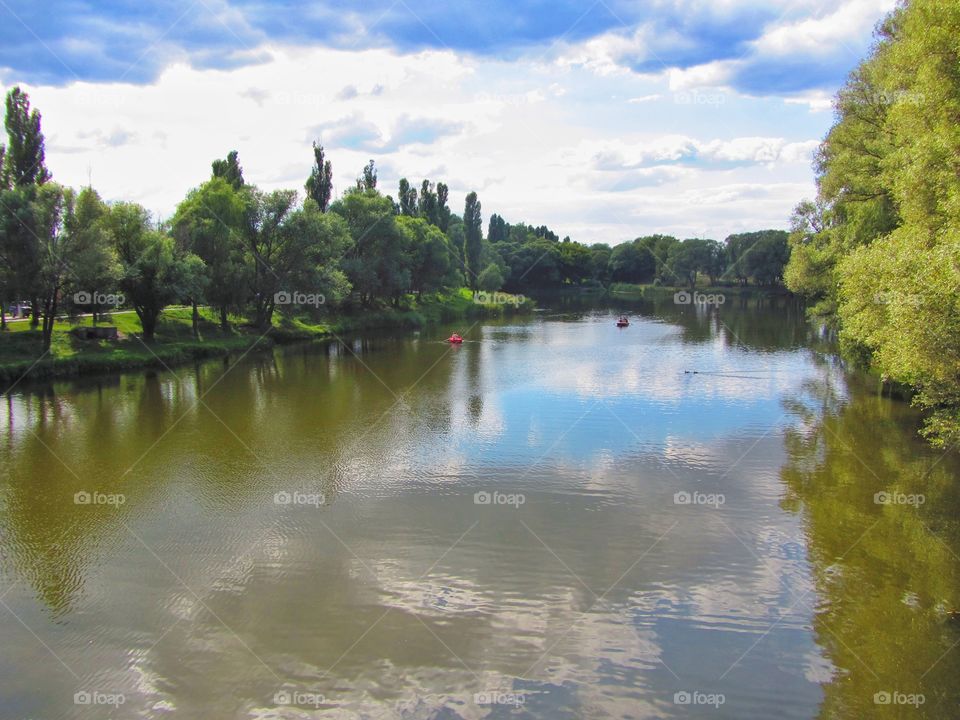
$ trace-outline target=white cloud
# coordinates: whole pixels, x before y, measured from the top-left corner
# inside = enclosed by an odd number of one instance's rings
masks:
[[[802,54],[818,55],[836,52],[838,46],[850,44],[858,45],[863,27],[870,27],[881,17],[895,7],[897,0],[849,0],[830,13],[814,18],[780,23],[766,30],[753,46],[763,56],[780,56]],[[851,51],[851,61],[855,63],[858,53]]]
[[[810,138],[822,136],[827,118],[811,116],[804,108],[773,101],[741,111],[737,94],[725,96],[723,105],[679,104],[667,80],[615,75],[599,81],[592,70],[522,61],[483,60],[446,52],[399,53],[386,50],[344,51],[268,46],[259,49],[270,61],[227,70],[200,70],[181,65],[170,66],[153,85],[75,83],[65,87],[30,86],[32,101],[43,113],[49,164],[57,181],[76,186],[92,182],[107,199],[134,200],[167,217],[188,191],[209,177],[210,162],[236,148],[248,181],[266,188],[301,188],[312,161],[310,141],[320,136],[334,165],[336,193],[348,187],[371,156],[378,162],[382,190],[393,195],[401,174],[416,182],[425,177],[449,183],[453,210],[459,212],[466,192],[479,191],[486,218],[495,211],[510,220],[544,223],[583,242],[619,242],[654,230],[684,235],[694,228],[715,237],[746,228],[784,226],[791,208],[813,189],[809,164]],[[735,192],[708,209],[702,202],[720,187],[768,187],[762,202]],[[774,136],[784,117],[809,128],[801,137]],[[733,137],[716,135],[728,121]]]

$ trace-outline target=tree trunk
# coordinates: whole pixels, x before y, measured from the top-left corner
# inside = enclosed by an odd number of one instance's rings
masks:
[[[157,317],[157,313],[145,310],[142,312],[137,312],[140,316],[144,339],[150,341],[154,339]]]
[[[5,306],[2,304],[0,304],[0,331],[6,331],[8,328],[6,318]]]
[[[199,340],[199,315],[198,306],[195,300],[192,303],[192,328],[193,336],[195,340]]]
[[[229,325],[228,320],[227,311],[226,307],[220,307],[220,321],[221,329],[225,331],[229,329]]]
[[[40,306],[40,302],[39,298],[35,298],[32,300],[31,319],[30,325],[31,329],[36,329],[40,324],[40,317],[41,313]]]
[[[52,335],[57,307],[56,292],[53,297],[45,301],[43,316],[42,341],[42,347],[45,352],[50,350],[52,343]]]

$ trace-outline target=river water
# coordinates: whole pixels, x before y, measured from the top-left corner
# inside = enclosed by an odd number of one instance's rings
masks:
[[[183,717],[188,718],[765,718],[958,717],[960,657],[960,538],[957,458],[928,448],[917,436],[918,417],[904,403],[879,395],[874,384],[845,371],[796,306],[785,300],[732,300],[718,309],[676,305],[622,301],[607,307],[556,303],[527,317],[281,349],[191,367],[17,388],[0,407],[0,712],[3,718]],[[455,328],[468,338],[459,348],[441,342]],[[619,311],[632,313],[630,328],[613,325]]]

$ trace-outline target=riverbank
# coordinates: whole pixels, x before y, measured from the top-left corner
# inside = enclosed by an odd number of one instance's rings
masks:
[[[40,331],[29,329],[29,323],[11,323],[8,331],[0,334],[0,385],[6,390],[17,382],[151,367],[166,368],[198,360],[269,349],[277,345],[329,339],[368,329],[414,329],[459,319],[482,318],[532,311],[533,303],[529,300],[500,293],[493,297],[480,297],[478,302],[468,289],[405,298],[400,307],[384,307],[332,314],[317,321],[305,317],[293,318],[275,316],[273,325],[265,331],[248,325],[245,318],[233,316],[230,329],[221,330],[213,311],[201,310],[200,339],[193,338],[190,307],[167,308],[160,317],[154,341],[146,342],[140,338],[142,328],[134,311],[119,311],[98,325],[118,327],[119,340],[87,340],[76,337],[70,330],[91,325],[91,318],[58,321],[55,325],[50,351],[43,353]]]
[[[788,296],[793,294],[783,286],[729,285],[705,285],[696,287],[696,292],[716,295],[721,293],[725,296],[751,296],[755,295],[770,296]],[[649,284],[612,283],[609,288],[610,294],[638,297],[667,294],[678,292],[688,292],[689,288],[685,287]]]

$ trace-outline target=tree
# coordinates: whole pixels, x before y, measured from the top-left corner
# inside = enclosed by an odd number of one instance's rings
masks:
[[[375,190],[377,185],[377,173],[374,160],[372,158],[364,167],[361,175],[357,179],[356,186],[358,190]]]
[[[215,177],[189,193],[177,208],[172,224],[173,233],[182,252],[195,254],[203,260],[206,266],[209,280],[206,298],[219,310],[221,328],[228,329],[228,312],[241,306],[245,300],[250,266],[245,260],[246,243],[244,233],[247,227],[249,190],[239,191],[224,178]]]
[[[499,215],[495,213],[490,216],[488,231],[488,238],[489,242],[496,244],[507,240],[509,236],[509,227],[504,219]]]
[[[459,263],[459,268],[466,273],[465,244],[465,227],[461,217],[457,215],[452,215],[447,228],[446,233],[450,241],[452,246],[456,252]]]
[[[601,243],[590,245],[591,267],[590,276],[598,282],[604,285],[608,283],[610,279],[610,271],[609,266],[612,250],[609,245]]]
[[[480,257],[482,249],[482,227],[481,204],[478,199],[476,192],[471,192],[466,196],[463,220],[465,236],[465,250],[467,267],[470,275],[469,281],[472,288],[476,289],[478,274],[481,270],[480,265]]]
[[[19,86],[15,86],[6,96],[5,111],[5,126],[8,137],[8,143],[4,153],[3,186],[21,187],[33,184],[41,185],[49,180],[51,176],[45,166],[45,142],[41,127],[41,115],[37,109],[31,109],[28,95],[21,90]]]
[[[448,206],[449,189],[447,185],[439,181],[436,186],[437,202],[437,214],[438,220],[437,224],[443,233],[447,232],[451,218],[451,212]]]
[[[789,259],[788,233],[784,231],[771,230],[759,232],[759,237],[750,250],[743,258],[746,265],[746,272],[759,285],[772,285],[782,281],[785,267]]]
[[[400,215],[414,217],[418,215],[418,203],[417,192],[415,188],[411,188],[409,181],[405,178],[401,178],[399,182],[398,191],[398,200],[400,207]]]
[[[609,259],[609,268],[610,276],[613,281],[638,284],[650,282],[654,279],[657,268],[656,257],[643,245],[642,240],[638,239],[632,242],[619,244],[612,249]]]
[[[459,280],[455,261],[455,252],[448,239],[438,228],[430,224],[423,218],[399,217],[398,226],[406,236],[406,246],[410,254],[410,288],[419,295],[452,285]]]
[[[166,306],[178,300],[188,292],[187,284],[194,282],[199,257],[178,253],[174,240],[161,232],[147,228],[142,228],[132,236],[116,238],[122,271],[120,286],[140,319],[144,339],[148,341],[154,339],[159,316]]]
[[[255,325],[265,328],[270,326],[279,293],[286,292],[292,299],[304,295],[316,299],[315,308],[319,305],[319,298],[337,300],[350,289],[346,278],[337,265],[338,259],[352,244],[346,224],[340,217],[324,215],[313,198],[308,198],[301,208],[296,208],[296,192],[278,190],[270,193],[252,191],[247,233],[248,249],[254,270],[250,275],[251,286],[249,295],[252,299]]]
[[[212,164],[212,177],[217,178],[222,178],[236,190],[244,186],[244,181],[241,167],[238,161],[238,153],[236,150],[229,152],[225,160],[221,159],[214,160]]]
[[[484,270],[480,275],[477,283],[480,290],[491,292],[499,290],[503,287],[504,281],[504,277],[497,264],[491,263]]]
[[[427,180],[423,180],[419,196],[418,207],[418,212],[419,216],[425,219],[432,225],[439,226],[439,208],[437,195],[433,188],[433,185]]]
[[[401,296],[410,286],[409,257],[407,253],[404,234],[399,229],[392,201],[373,189],[348,193],[331,205],[331,211],[345,220],[353,241],[352,246],[340,263],[349,279],[354,291],[358,293],[362,304],[369,305],[378,298],[392,298],[396,304]]]
[[[26,298],[35,299],[39,273],[39,238],[33,201],[36,195],[36,186],[30,186],[0,191],[0,301],[4,304]],[[39,325],[39,300],[36,300],[34,317]]]
[[[313,142],[314,164],[305,185],[307,196],[315,201],[321,213],[327,211],[332,195],[332,164],[330,160],[325,160],[323,146]]]
[[[90,302],[81,304],[91,312],[93,325],[98,322],[102,309],[101,297],[112,292],[118,285],[120,270],[116,252],[104,228],[104,219],[110,211],[93,188],[87,186],[77,195],[72,215],[68,217],[69,229],[73,236],[75,255],[71,268],[72,284],[75,298],[78,292],[89,296]]]
[[[590,250],[584,245],[567,239],[558,245],[559,251],[560,271],[564,282],[568,282],[577,285],[581,284],[591,276],[592,267],[592,256]]]

